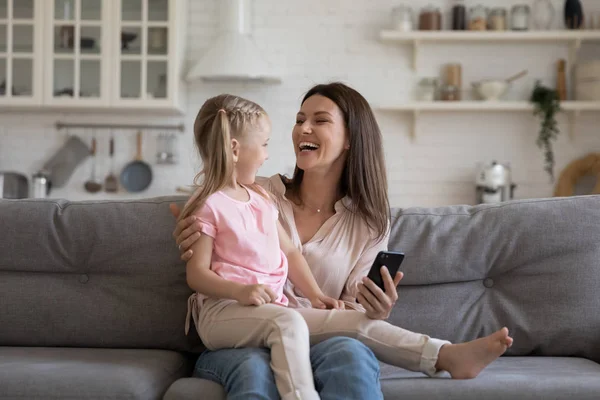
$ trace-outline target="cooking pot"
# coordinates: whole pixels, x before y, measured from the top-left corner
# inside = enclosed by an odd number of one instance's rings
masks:
[[[17,172],[7,171],[0,171],[0,198],[5,199],[21,199],[29,197],[29,184],[26,175]]]

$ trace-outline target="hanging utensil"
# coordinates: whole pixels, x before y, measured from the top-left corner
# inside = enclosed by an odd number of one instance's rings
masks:
[[[169,164],[175,164],[177,163],[177,159],[174,147],[175,143],[177,137],[176,134],[171,132],[168,137],[167,148],[167,159]]]
[[[159,164],[164,164],[168,163],[168,154],[166,149],[167,145],[166,143],[167,139],[166,134],[162,133],[161,132],[158,136],[157,141],[157,152],[156,156],[158,165]]]
[[[105,179],[105,191],[110,193],[114,193],[118,191],[118,179],[114,172],[114,158],[115,146],[114,135],[111,129],[111,134],[109,146],[110,164],[110,170],[109,174]]]
[[[143,161],[142,156],[142,131],[137,131],[137,151],[135,159],[124,167],[121,173],[120,180],[123,187],[130,192],[140,192],[148,188],[152,181],[152,170],[149,164]]]
[[[88,145],[77,136],[71,134],[68,127],[63,138],[65,142],[63,146],[45,163],[41,170],[46,172],[53,188],[61,188],[65,186],[78,166],[88,158],[90,154],[90,149]]]
[[[96,139],[94,134],[92,140],[92,144],[90,153],[92,160],[91,159],[92,165],[90,179],[84,183],[84,187],[87,192],[92,193],[96,193],[102,189],[102,184],[97,180],[96,175],[96,156],[95,158],[96,150]]]

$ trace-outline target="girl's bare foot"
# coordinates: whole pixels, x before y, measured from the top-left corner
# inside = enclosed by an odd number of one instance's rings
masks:
[[[444,345],[439,352],[436,368],[449,372],[453,379],[470,379],[474,378],[488,365],[503,354],[512,345],[513,340],[508,334],[508,330],[506,327],[488,336],[465,343]]]

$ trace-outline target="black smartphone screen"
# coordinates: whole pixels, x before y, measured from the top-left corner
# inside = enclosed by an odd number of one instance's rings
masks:
[[[385,291],[385,288],[380,270],[382,266],[386,266],[389,271],[392,278],[396,275],[403,261],[404,257],[404,253],[398,252],[386,251],[382,251],[378,253],[378,254],[372,265],[370,270],[368,276],[374,283],[384,291]]]

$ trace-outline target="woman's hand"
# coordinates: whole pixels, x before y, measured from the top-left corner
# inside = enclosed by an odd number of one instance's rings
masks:
[[[357,301],[365,308],[367,316],[372,319],[379,319],[383,320],[388,318],[398,298],[396,287],[403,277],[403,272],[398,272],[393,280],[386,266],[381,268],[381,273],[385,288],[385,292],[378,287],[374,282],[367,277],[363,277],[363,282],[358,284],[358,290]]]
[[[331,309],[344,310],[345,306],[344,302],[325,295],[321,294],[311,299],[310,299],[312,307],[319,309]]]
[[[173,236],[176,240],[181,256],[181,259],[186,262],[190,260],[194,252],[190,248],[194,242],[196,242],[200,237],[200,226],[194,222],[196,222],[196,217],[191,216],[178,222],[174,231],[173,232]],[[177,219],[181,211],[176,204],[170,204],[170,210],[174,217]]]

